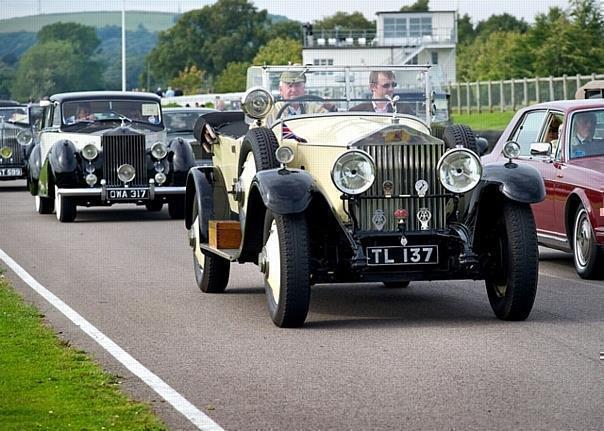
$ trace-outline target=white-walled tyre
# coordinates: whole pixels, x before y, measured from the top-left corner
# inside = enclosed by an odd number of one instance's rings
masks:
[[[35,199],[35,209],[37,213],[42,214],[51,214],[54,210],[54,200],[50,198],[42,197],[36,194]]]
[[[274,323],[280,327],[302,327],[308,313],[310,300],[309,249],[307,224],[304,214],[278,215],[268,210],[265,217],[263,247],[259,264],[265,276],[265,289],[269,313]]]
[[[503,204],[503,210],[495,221],[489,240],[492,242],[490,271],[485,280],[486,288],[490,304],[495,314],[499,319],[516,321],[526,319],[531,312],[536,294],[538,278],[538,246],[534,218],[530,205],[506,200]]]
[[[64,223],[67,222],[72,222],[75,220],[77,213],[77,208],[75,202],[71,198],[64,196],[58,192],[58,188],[55,187],[55,203],[54,203],[56,215],[57,220]]]
[[[193,222],[191,227],[194,236],[193,259],[193,263],[196,283],[200,290],[206,293],[221,293],[225,291],[228,283],[230,272],[230,262],[209,252],[205,252],[200,249],[199,213],[196,199],[195,201],[192,216]]]
[[[585,208],[581,206],[577,211],[574,224],[573,233],[573,248],[574,262],[577,273],[581,278],[588,279],[601,278],[604,272],[604,254],[601,248],[597,245],[593,229],[589,219],[589,215]]]

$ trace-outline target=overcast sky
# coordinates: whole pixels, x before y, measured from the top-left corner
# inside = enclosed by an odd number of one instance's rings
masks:
[[[105,10],[121,10],[123,1],[127,10],[148,10],[172,12],[183,12],[212,4],[215,0],[60,0],[0,0],[0,19],[21,16],[66,12]],[[258,9],[267,9],[269,13],[286,16],[291,19],[306,22],[332,15],[338,11],[345,11],[349,13],[357,11],[361,12],[369,19],[374,20],[376,11],[397,11],[401,6],[413,4],[415,0],[303,0],[297,1],[275,0],[252,0]],[[521,18],[530,23],[534,21],[534,16],[539,13],[546,13],[551,6],[557,6],[565,9],[569,6],[567,0],[429,0],[430,10],[453,10],[458,9],[461,14],[469,14],[474,24],[491,16],[506,13]]]

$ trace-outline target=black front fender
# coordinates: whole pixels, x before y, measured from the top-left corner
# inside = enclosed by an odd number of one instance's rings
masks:
[[[293,214],[303,212],[308,206],[311,200],[314,181],[310,174],[305,171],[297,169],[270,169],[257,172],[251,187],[256,187],[260,195],[265,206],[274,213],[281,214]]]
[[[171,161],[174,173],[187,173],[191,167],[195,166],[195,157],[191,145],[181,138],[173,138],[168,145],[168,149],[173,153]]]
[[[208,224],[208,220],[233,220],[234,217],[230,210],[227,191],[223,181],[221,172],[215,167],[211,166],[202,166],[191,169],[189,172],[186,181],[185,204],[185,227],[189,230],[194,221],[192,216],[193,206],[196,201],[200,220],[199,221],[202,242],[207,242]]]
[[[501,193],[509,199],[518,202],[531,204],[543,201],[546,195],[544,182],[538,170],[531,166],[515,164],[507,162],[490,164],[483,166],[483,179],[482,177],[483,188],[489,185],[496,185]]]
[[[65,174],[74,173],[77,168],[77,162],[76,155],[77,151],[74,144],[70,141],[64,139],[56,142],[52,147],[49,154],[49,162],[54,174]]]

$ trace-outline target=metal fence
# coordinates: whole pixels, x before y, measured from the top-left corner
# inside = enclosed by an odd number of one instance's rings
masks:
[[[541,102],[564,99],[574,99],[576,90],[587,82],[598,79],[604,79],[604,74],[594,74],[588,75],[577,75],[573,76],[524,78],[496,81],[484,81],[449,83],[447,89],[451,96],[451,107],[457,114],[465,114],[500,111],[514,111],[522,107]]]

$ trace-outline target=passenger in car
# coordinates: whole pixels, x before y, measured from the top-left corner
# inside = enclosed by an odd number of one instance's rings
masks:
[[[391,71],[371,71],[369,77],[369,88],[372,94],[372,101],[362,103],[351,108],[350,111],[358,111],[371,112],[388,113],[394,111],[393,104],[388,100],[393,98],[395,89],[397,85],[395,74]],[[413,114],[410,110],[406,109],[403,103],[396,103],[398,113],[408,113]]]

